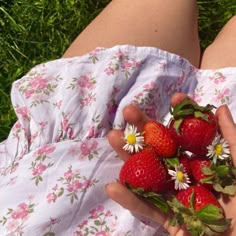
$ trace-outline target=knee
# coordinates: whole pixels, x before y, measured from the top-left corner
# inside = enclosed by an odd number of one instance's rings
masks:
[[[201,68],[204,69],[216,69],[222,67],[235,65],[235,57],[232,52],[235,52],[236,50],[235,44],[236,40],[236,16],[233,16],[225,25],[222,29],[218,34],[214,41],[206,48],[202,56],[201,64]]]

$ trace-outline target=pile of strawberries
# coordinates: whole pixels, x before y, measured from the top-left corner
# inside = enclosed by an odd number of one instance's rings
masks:
[[[121,168],[119,177],[120,183],[124,185],[136,194],[150,201],[166,214],[171,214],[172,218],[170,222],[171,225],[186,227],[186,230],[193,235],[216,235],[224,232],[229,228],[231,220],[226,218],[222,207],[218,199],[219,195],[230,196],[235,195],[235,189],[236,171],[232,164],[231,156],[226,142],[219,136],[216,118],[212,110],[216,107],[210,105],[204,106],[200,106],[191,100],[187,98],[170,110],[172,115],[170,122],[166,126],[156,121],[151,121],[147,122],[142,133],[144,140],[144,147],[137,152],[133,153]]]

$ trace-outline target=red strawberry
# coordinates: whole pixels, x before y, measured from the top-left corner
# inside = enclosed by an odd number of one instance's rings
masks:
[[[174,213],[174,217],[172,221],[172,225],[185,225],[187,230],[193,235],[198,235],[196,236],[205,235],[214,235],[225,232],[228,228],[230,224],[230,220],[225,219],[223,209],[218,201],[212,192],[202,186],[191,186],[184,190],[179,191],[174,199],[169,203]]]
[[[177,144],[173,138],[172,137],[167,127],[166,127],[162,124],[156,121],[150,121],[145,124],[144,129],[144,143],[152,147],[156,152],[158,156],[163,157],[171,157],[175,155],[176,155],[178,148]]]
[[[206,157],[201,157],[193,156],[190,162],[190,166],[192,171],[192,174],[194,178],[197,182],[199,184],[209,189],[212,189],[212,184],[213,174],[209,174],[209,175],[204,174],[203,168],[206,167],[206,168],[210,168],[211,164],[210,160],[205,158]],[[207,178],[209,179],[209,183],[205,182],[204,184],[203,179],[205,179]]]
[[[194,211],[198,211],[202,209],[204,207],[209,204],[211,204],[217,207],[223,212],[223,210],[220,204],[212,192],[202,186],[190,186],[190,187],[184,190],[179,191],[176,196],[176,197],[185,207],[190,208],[192,203],[191,202],[190,197],[192,193],[194,194],[193,201],[193,207]]]
[[[187,98],[174,108],[172,112],[173,118],[169,126],[171,132],[173,137],[175,138],[177,142],[184,150],[189,151],[195,154],[202,155],[207,155],[207,148],[212,142],[216,135],[217,131],[217,124],[216,119],[212,111],[213,106],[209,105],[205,106],[206,107],[199,106],[189,99]]]
[[[159,193],[163,190],[166,180],[166,174],[167,176],[166,170],[164,166],[156,154],[153,149],[145,149],[133,155],[125,162],[120,171],[119,177],[121,184],[125,185],[127,184],[133,188],[143,188],[144,192],[152,192]]]

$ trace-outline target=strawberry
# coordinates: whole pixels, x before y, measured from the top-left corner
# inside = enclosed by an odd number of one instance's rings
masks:
[[[193,176],[197,183],[211,190],[214,189],[215,191],[234,196],[236,193],[236,188],[235,184],[236,180],[236,168],[232,166],[232,163],[228,163],[228,160],[215,163],[212,163],[210,160],[200,156],[193,155],[190,162],[190,168],[191,166]]]
[[[212,192],[201,186],[190,186],[190,187],[184,190],[181,190],[176,196],[176,197],[184,206],[188,208],[193,207],[194,212],[195,211],[198,211],[205,207],[206,205],[210,204],[215,206],[219,208],[219,209],[223,214],[223,210],[220,204]],[[193,194],[194,194],[193,198],[193,202],[191,202],[191,198],[189,197]],[[192,203],[192,207],[191,205]]]
[[[127,184],[133,188],[142,188],[144,192],[151,192],[160,193],[163,189],[165,185],[167,172],[164,166],[161,161],[158,157],[154,150],[150,149],[144,149],[138,153],[134,154],[125,162],[120,171],[119,178],[121,184],[126,185]]]
[[[172,135],[176,140],[177,142],[184,150],[189,151],[195,154],[202,155],[206,155],[208,151],[207,147],[211,144],[217,133],[217,124],[215,116],[212,111],[214,107],[208,104],[208,105],[203,107],[198,105],[188,98],[186,98],[171,111],[173,118],[169,124],[169,128]]]
[[[178,148],[177,144],[173,138],[172,137],[167,127],[160,123],[156,121],[150,121],[145,124],[144,129],[144,140],[145,144],[152,147],[156,152],[158,156],[163,157],[170,157],[175,156],[178,150]]]
[[[189,232],[193,235],[199,236],[202,235],[214,235],[225,232],[228,228],[230,224],[230,220],[226,219],[224,215],[223,209],[218,201],[212,192],[202,186],[190,186],[189,188],[180,191],[176,194],[176,198],[169,202],[169,204],[174,213],[171,223],[173,225],[184,225]]]
[[[120,183],[124,185],[136,194],[141,196],[151,202],[163,212],[166,213],[169,211],[169,207],[166,201],[160,193],[162,192],[165,186],[166,181],[167,171],[165,167],[162,163],[153,149],[148,148],[134,154],[125,162],[120,171],[119,177]]]
[[[192,174],[194,178],[199,185],[203,185],[205,187],[209,189],[212,189],[212,180],[214,176],[213,173],[205,174],[204,172],[204,168],[210,168],[211,164],[211,162],[210,160],[205,158],[206,157],[198,156],[192,156],[192,158],[190,162],[190,166],[192,171]]]

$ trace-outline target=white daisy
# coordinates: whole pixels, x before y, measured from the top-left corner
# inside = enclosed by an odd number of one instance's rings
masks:
[[[123,149],[131,153],[136,152],[136,153],[143,149],[144,143],[144,138],[140,132],[137,132],[137,127],[136,127],[133,125],[127,124],[126,128],[124,132],[124,139],[126,143],[123,147]]]
[[[217,159],[224,160],[229,159],[230,155],[230,151],[229,146],[226,140],[219,135],[220,134],[217,134],[212,143],[212,144],[207,147],[208,151],[207,156],[210,158],[208,159],[213,159],[213,163],[216,164],[217,160]]]
[[[184,166],[181,164],[177,166],[175,166],[175,170],[171,170],[169,169],[168,171],[169,175],[173,176],[170,178],[173,180],[175,180],[175,188],[176,190],[180,189],[179,190],[188,188],[190,183],[191,183],[191,182],[187,174],[184,169]]]

